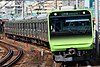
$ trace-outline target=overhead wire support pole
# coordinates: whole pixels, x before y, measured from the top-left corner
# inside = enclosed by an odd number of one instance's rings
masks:
[[[96,38],[95,36],[96,40],[96,50],[98,57],[99,55],[99,39],[98,41],[99,37],[99,0],[95,0],[95,20],[96,26],[95,25],[96,28],[95,32],[96,34]]]
[[[22,2],[22,16],[24,20],[24,0]]]
[[[76,0],[76,8],[77,10],[79,4],[78,1],[80,0]]]
[[[55,7],[57,10],[57,0],[55,0]]]

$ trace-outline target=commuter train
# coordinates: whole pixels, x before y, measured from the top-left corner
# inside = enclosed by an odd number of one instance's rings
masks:
[[[14,20],[10,21],[7,23],[5,23],[5,35],[10,38],[12,38],[18,40],[26,41],[30,42],[37,43],[44,45],[50,46],[50,48],[53,54],[54,61],[59,62],[75,61],[79,61],[88,60],[90,59],[93,53],[92,53],[95,47],[95,45],[93,43],[94,35],[93,24],[90,11],[86,10],[68,10],[70,11],[64,10],[60,10],[58,11],[54,11],[49,13],[48,16],[46,15],[42,17],[34,17],[29,19],[19,20]]]

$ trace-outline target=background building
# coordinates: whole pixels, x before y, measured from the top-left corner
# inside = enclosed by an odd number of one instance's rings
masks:
[[[1,8],[0,6],[0,10],[1,15],[0,15],[1,19],[3,17],[4,18],[14,18],[22,16],[22,15],[27,16],[36,16],[37,14],[46,13],[47,11],[51,11],[56,9],[57,10],[61,9],[62,6],[75,6],[76,4],[76,0],[24,0],[26,1],[18,0],[20,1],[16,0],[14,1],[1,1],[0,4]],[[87,8],[88,7],[89,8],[91,4],[89,2],[93,0],[78,0],[78,7],[81,9],[85,7]],[[1,17],[1,16],[2,14],[2,17]]]

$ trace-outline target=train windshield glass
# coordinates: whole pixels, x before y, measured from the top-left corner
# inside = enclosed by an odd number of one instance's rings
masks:
[[[50,17],[50,22],[49,20],[50,24],[50,27],[51,35],[69,35],[67,36],[72,35],[92,35],[92,29],[91,25],[92,27],[91,23],[91,19],[90,15],[83,15],[79,16],[57,16],[53,17],[55,16]]]

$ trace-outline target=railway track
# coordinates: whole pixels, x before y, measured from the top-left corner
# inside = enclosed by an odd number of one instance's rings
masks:
[[[7,52],[4,57],[0,59],[0,66],[4,64],[10,59],[12,54],[13,54],[13,52],[9,47],[5,46],[1,43],[0,42],[0,46],[1,46],[7,50]]]
[[[0,58],[0,67],[10,67],[14,65],[16,62],[17,64],[18,59],[19,61],[20,59],[21,58],[23,54],[23,50],[22,49],[12,45],[6,43],[2,41],[0,41],[0,46],[4,47],[8,52],[6,54],[1,60]]]

